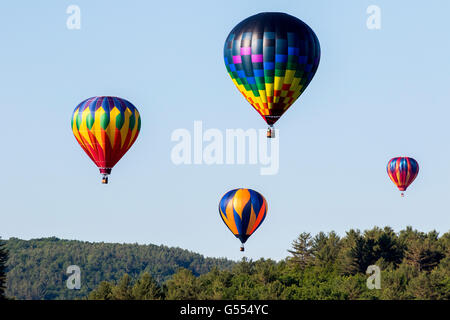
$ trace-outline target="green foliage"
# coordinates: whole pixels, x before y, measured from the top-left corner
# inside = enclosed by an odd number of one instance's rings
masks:
[[[133,283],[132,280],[128,274],[124,274],[117,284],[105,281],[101,282],[99,286],[90,293],[88,297],[89,300],[158,300],[163,298],[164,296],[161,288],[148,272],[144,272],[140,278]]]
[[[59,261],[60,255],[67,258],[63,252],[77,253],[91,263],[83,266],[90,266],[91,274],[85,276],[98,282],[97,289],[85,291],[85,298],[94,300],[201,299],[244,299],[270,300],[285,299],[348,300],[360,299],[369,300],[450,299],[450,232],[439,237],[437,232],[422,233],[409,227],[397,233],[388,227],[381,229],[376,227],[367,231],[349,230],[342,239],[334,232],[322,233],[312,236],[308,233],[302,233],[292,244],[292,248],[288,250],[291,255],[284,260],[276,262],[270,259],[251,260],[244,258],[235,264],[225,260],[210,260],[202,258],[186,267],[186,262],[182,263],[179,257],[168,254],[169,250],[174,250],[181,255],[187,253],[180,249],[167,249],[161,252],[158,257],[167,256],[157,264],[159,272],[148,272],[150,262],[147,250],[156,249],[150,246],[97,244],[102,247],[100,252],[87,250],[96,244],[89,244],[87,248],[76,247],[80,242],[47,239],[24,242],[14,239],[7,247],[14,248],[18,241],[25,252],[35,259],[29,262],[28,257],[17,254],[17,250],[11,249],[13,260],[20,264],[10,264],[10,268],[22,270],[38,265],[39,275],[45,279],[52,279],[42,266],[53,268],[57,266],[65,267],[65,262]],[[381,268],[381,289],[368,289],[366,267],[374,264]],[[53,288],[41,285],[23,288],[23,292],[36,292],[47,298]],[[168,262],[178,261],[170,266],[173,273],[165,277]],[[205,264],[210,268],[204,272],[197,271],[203,269]],[[8,272],[8,283],[13,284],[12,278]],[[107,246],[118,246],[113,252]],[[104,273],[96,273],[92,270],[100,270]],[[111,270],[107,278],[105,270]],[[69,260],[71,265],[76,260]],[[142,253],[146,259],[139,257]]]
[[[293,241],[292,245],[292,249],[287,251],[293,256],[289,258],[291,262],[297,265],[302,269],[303,269],[311,263],[313,256],[312,248],[313,242],[312,238],[310,233],[303,232],[299,235],[297,239]]]
[[[201,255],[178,248],[169,248],[165,246],[129,244],[95,243],[67,240],[62,240],[54,237],[50,238],[35,239],[27,241],[14,238],[5,241],[10,254],[8,262],[7,296],[22,299],[75,299],[85,297],[95,288],[97,289],[93,298],[106,300],[120,298],[125,299],[135,295],[141,299],[145,299],[160,296],[157,292],[151,293],[147,296],[141,290],[147,285],[150,293],[153,283],[141,283],[136,292],[129,293],[127,287],[143,274],[148,273],[152,279],[144,278],[143,281],[154,281],[162,283],[170,278],[180,268],[185,268],[189,270],[196,276],[206,273],[215,267],[222,269],[231,268],[234,262],[224,259],[206,258]],[[81,270],[81,290],[67,290],[66,281],[69,275],[65,272],[70,265],[78,265]],[[105,281],[114,283],[124,280],[119,289],[101,282]],[[122,278],[125,273],[130,276],[128,280]]]
[[[233,266],[231,270],[214,268],[206,274],[195,276],[189,270],[181,269],[164,283],[164,299],[247,299],[270,300],[283,299],[347,300],[400,299],[450,299],[450,258],[449,254],[450,238],[448,232],[439,238],[436,232],[425,234],[408,228],[397,234],[390,228],[374,228],[363,233],[358,230],[350,230],[341,240],[334,231],[327,234],[322,232],[313,237],[308,233],[303,233],[292,243],[291,256],[280,262],[262,259],[255,261],[244,258]],[[367,267],[374,264],[381,268],[381,289],[370,289],[366,286],[369,275],[366,274]]]
[[[5,247],[5,242],[0,239],[0,300],[5,299],[6,299],[6,294],[5,296],[6,288],[6,265],[8,258],[8,252],[6,248]]]
[[[132,290],[132,294],[135,300],[159,300],[164,297],[163,292],[161,288],[158,284],[151,276],[148,272],[145,272],[140,279],[138,279],[134,286]]]
[[[384,268],[393,267],[397,267],[402,261],[405,252],[405,248],[403,243],[391,228],[387,227],[383,229],[376,227],[371,230],[367,230],[363,235],[359,230],[350,230],[342,241],[341,245],[342,247],[339,253],[339,269],[342,275],[354,275],[358,273],[364,273],[369,265],[378,263],[383,265],[379,266]]]
[[[98,287],[92,291],[89,295],[89,300],[114,300],[115,298],[113,295],[113,291],[114,285],[110,284],[112,283],[106,281],[102,281]]]
[[[193,275],[191,271],[186,269],[182,268],[175,274],[172,277],[167,283],[166,288],[166,299],[173,300],[190,300],[197,299],[199,294],[199,287],[197,278]]]

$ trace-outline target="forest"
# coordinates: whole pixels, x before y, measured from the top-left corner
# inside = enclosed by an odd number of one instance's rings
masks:
[[[54,238],[26,241],[15,239],[5,240],[9,255],[7,266],[7,296],[19,299],[64,299],[71,298],[95,300],[198,299],[240,299],[300,300],[304,299],[335,300],[375,299],[383,300],[450,299],[450,232],[440,235],[435,231],[425,233],[409,227],[396,233],[391,227],[375,228],[366,231],[350,230],[341,237],[333,231],[327,233],[321,232],[315,235],[302,232],[287,250],[287,257],[280,261],[262,258],[255,261],[244,258],[238,262],[222,259],[205,258],[199,255],[180,249],[152,246],[89,243],[61,240]],[[58,270],[81,259],[85,264],[79,266],[84,270],[83,287],[79,290],[67,290],[63,283],[66,276]],[[379,288],[369,288],[368,279],[372,275],[366,273],[369,266],[379,267]],[[70,296],[67,291],[76,291],[77,295]]]
[[[138,277],[141,273],[148,272],[158,283],[162,283],[169,279],[180,267],[191,271],[196,276],[209,272],[214,266],[221,269],[230,268],[233,262],[225,259],[204,258],[202,255],[178,248],[171,248],[164,246],[130,244],[94,243],[71,240],[62,240],[54,237],[40,239],[24,240],[14,238],[4,241],[9,254],[8,260],[6,264],[6,296],[17,299],[78,299],[85,296],[103,281],[117,281],[126,273],[133,278]],[[67,268],[72,265],[80,266],[82,283],[80,290],[68,290],[66,282],[70,274],[66,274]]]

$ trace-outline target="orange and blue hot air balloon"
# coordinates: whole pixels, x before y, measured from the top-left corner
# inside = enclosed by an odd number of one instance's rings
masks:
[[[219,212],[223,221],[230,230],[242,243],[240,250],[244,252],[244,244],[251,235],[255,232],[265,219],[267,212],[267,203],[264,197],[259,193],[251,189],[240,188],[229,191],[221,198],[219,205]]]
[[[402,193],[400,194],[404,197],[404,192],[417,176],[419,171],[419,166],[416,160],[412,158],[408,157],[397,157],[390,160],[387,165],[387,172],[390,178]]]
[[[278,12],[266,12],[254,15],[244,20],[234,27],[227,37],[224,47],[224,59],[227,70],[234,84],[252,106],[263,118],[269,126],[267,137],[274,137],[273,125],[299,97],[304,91],[314,76],[319,64],[321,51],[319,41],[313,30],[304,22],[293,16]]]
[[[102,176],[102,183],[108,183],[108,176],[114,166],[123,156],[135,142],[138,136],[141,125],[141,119],[137,108],[127,100],[121,98],[108,96],[100,96],[87,99],[80,103],[73,112],[71,125],[73,133],[77,141],[85,152],[98,167]]]

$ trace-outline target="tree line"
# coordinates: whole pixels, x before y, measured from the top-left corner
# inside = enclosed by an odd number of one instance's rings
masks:
[[[210,272],[196,276],[189,270],[181,268],[168,280],[160,285],[147,272],[134,282],[126,273],[118,282],[103,282],[85,298],[90,300],[151,299],[166,299],[170,300],[187,299],[331,299],[384,299],[388,300],[409,299],[450,299],[450,233],[446,233],[440,237],[437,232],[422,233],[409,227],[396,234],[389,226],[382,229],[376,227],[363,233],[358,230],[349,230],[342,239],[334,231],[327,234],[322,232],[314,236],[309,233],[302,233],[292,244],[292,248],[288,250],[290,256],[279,262],[263,259],[255,261],[243,259],[228,269],[213,268]],[[381,289],[368,289],[366,269],[372,265],[378,266],[381,271]]]
[[[440,235],[435,231],[426,233],[415,230],[409,227],[397,233],[387,226],[383,229],[376,227],[367,231],[349,230],[342,238],[334,232],[316,234],[302,233],[294,240],[286,258],[280,261],[268,259],[250,260],[244,258],[238,262],[222,259],[207,258],[179,248],[117,244],[90,243],[49,238],[26,241],[15,239],[4,241],[0,247],[0,297],[5,295],[21,299],[153,300],[206,299],[272,299],[388,299],[450,299],[450,232]],[[83,271],[83,282],[81,290],[67,290],[60,270],[70,264],[79,264]],[[368,267],[374,265],[381,269],[379,289],[368,289]]]
[[[6,263],[8,259],[8,252],[6,248],[5,247],[6,243],[0,239],[0,300],[2,300],[6,298]]]
[[[25,240],[14,238],[4,241],[5,247],[9,252],[9,258],[7,263],[6,296],[18,299],[43,299],[47,300],[60,299],[79,299],[86,296],[103,281],[117,282],[126,273],[134,280],[139,277],[142,273],[147,272],[159,283],[165,282],[180,268],[185,268],[191,271],[196,276],[209,272],[213,267],[224,268],[230,268],[234,262],[223,258],[207,258],[199,254],[179,248],[170,248],[166,246],[110,243],[95,243],[71,240],[62,240],[55,237]],[[80,290],[67,290],[66,282],[70,275],[66,273],[67,268],[72,265],[80,266],[81,272],[82,285]]]

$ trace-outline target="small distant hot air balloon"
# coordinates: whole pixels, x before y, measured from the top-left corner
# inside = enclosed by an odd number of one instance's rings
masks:
[[[390,160],[387,165],[387,172],[390,178],[402,193],[401,194],[402,198],[404,196],[404,192],[417,176],[419,171],[419,166],[416,160],[412,158],[408,157],[397,157]]]
[[[275,12],[259,13],[244,20],[232,29],[225,42],[224,49],[224,57],[226,68],[233,82],[246,99],[263,118],[269,126],[267,133],[268,138],[274,137],[273,125],[296,100],[304,91],[314,76],[318,67],[320,59],[320,45],[317,37],[311,28],[301,20],[288,14]]]
[[[253,190],[241,188],[229,191],[221,198],[219,205],[219,212],[223,221],[230,230],[241,242],[241,246],[240,251],[244,251],[244,244],[251,235],[252,235],[265,219],[267,211],[267,203],[264,197],[259,193]]]
[[[73,133],[77,141],[85,152],[98,167],[102,176],[102,183],[108,184],[108,176],[114,166],[123,156],[135,142],[139,134],[141,123],[141,119],[138,111],[135,106],[128,101],[122,98],[106,96],[88,98],[78,105],[73,112],[71,125]]]

